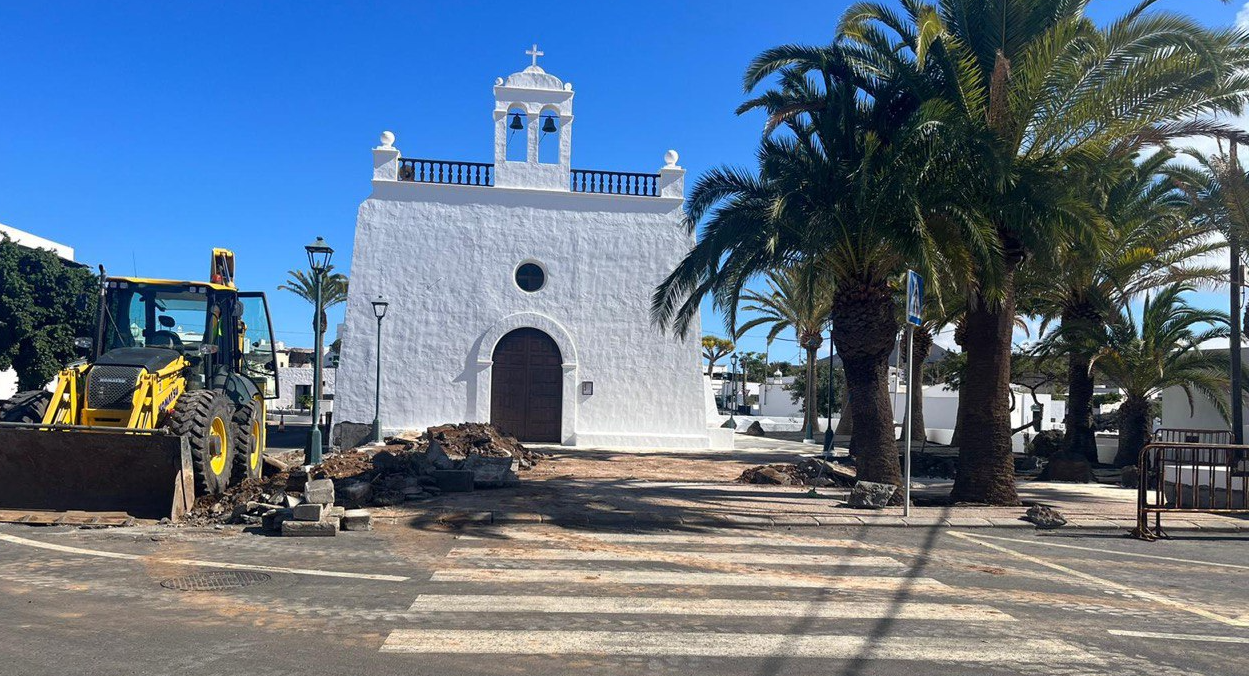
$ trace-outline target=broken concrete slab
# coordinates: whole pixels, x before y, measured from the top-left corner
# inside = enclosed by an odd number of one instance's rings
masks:
[[[494,457],[474,454],[469,456],[463,463],[461,469],[472,473],[474,488],[500,487],[508,484],[514,462],[514,458],[510,455],[503,457]]]
[[[890,484],[862,481],[858,481],[852,489],[848,501],[849,507],[863,509],[881,509],[888,506],[890,500],[898,487]]]
[[[335,503],[335,491],[333,481],[329,479],[309,480],[305,487],[304,498],[304,502],[331,505]]]
[[[279,530],[283,522],[291,518],[293,512],[289,509],[274,509],[263,514],[261,518],[261,525],[264,530],[273,531]]]
[[[281,532],[284,537],[332,537],[336,535],[338,528],[338,524],[327,521],[305,521],[287,520],[281,523]]]

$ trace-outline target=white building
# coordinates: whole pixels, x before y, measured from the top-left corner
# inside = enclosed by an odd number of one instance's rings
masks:
[[[359,208],[337,390],[335,422],[367,425],[373,420],[376,320],[369,301],[382,294],[391,302],[383,326],[382,422],[387,432],[458,421],[489,421],[524,440],[582,446],[698,448],[732,446],[732,433],[709,427],[700,359],[700,326],[696,320],[687,339],[664,334],[653,325],[649,313],[651,293],[694,244],[683,224],[684,171],[671,150],[657,173],[634,173],[572,169],[573,87],[539,67],[535,64],[495,82],[493,112],[494,160],[489,163],[402,158],[389,131],[375,150],[372,193]],[[346,444],[364,429],[355,425],[340,430]]]
[[[17,244],[33,249],[48,249],[64,260],[74,263],[74,248],[0,223],[0,238],[6,236]],[[0,372],[0,401],[6,400],[14,395],[18,388],[18,380],[16,371],[8,369]]]

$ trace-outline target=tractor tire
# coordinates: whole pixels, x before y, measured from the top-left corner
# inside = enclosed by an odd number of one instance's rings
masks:
[[[263,466],[264,441],[263,426],[265,422],[260,416],[261,407],[259,402],[253,400],[237,408],[233,420],[234,450],[233,479],[236,483],[248,479],[257,479],[261,477]]]
[[[235,409],[228,397],[223,392],[212,390],[194,390],[181,394],[166,422],[166,427],[175,434],[187,439],[193,463],[197,495],[219,495],[229,486],[233,467],[234,449],[234,436],[230,433]]]
[[[41,423],[52,398],[52,394],[44,390],[37,390],[18,393],[0,407],[0,422],[23,423]]]

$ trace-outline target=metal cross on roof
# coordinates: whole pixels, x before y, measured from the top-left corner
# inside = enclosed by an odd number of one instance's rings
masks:
[[[532,56],[532,65],[535,66],[537,65],[537,58],[544,55],[544,52],[538,50],[538,46],[535,42],[530,50],[526,50],[526,54]]]

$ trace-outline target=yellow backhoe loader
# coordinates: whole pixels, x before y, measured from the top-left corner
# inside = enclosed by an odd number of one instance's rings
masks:
[[[139,518],[179,518],[190,508],[197,494],[219,494],[233,482],[261,475],[265,442],[266,399],[277,397],[278,381],[272,328],[264,293],[237,291],[234,282],[234,254],[226,249],[213,249],[210,282],[198,282],[102,276],[95,336],[75,340],[85,357],[62,369],[52,390],[21,392],[0,408],[0,521],[57,521],[61,512],[121,512]]]

